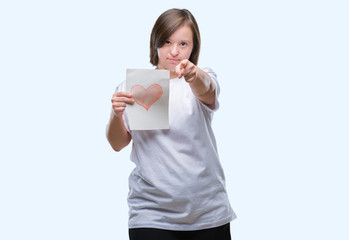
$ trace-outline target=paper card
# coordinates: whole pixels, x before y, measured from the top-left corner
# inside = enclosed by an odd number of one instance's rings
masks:
[[[132,95],[135,100],[135,103],[131,105],[127,105],[126,111],[127,111],[130,128],[132,130],[146,130],[169,129],[168,109],[169,103],[169,88],[170,72],[166,70],[138,69],[127,69],[126,76],[126,90],[131,92]]]

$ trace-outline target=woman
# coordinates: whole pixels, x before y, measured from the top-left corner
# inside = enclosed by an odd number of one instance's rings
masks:
[[[158,69],[166,69],[170,71],[169,122],[170,126],[169,130],[161,130],[133,131],[129,128],[127,115],[125,111],[127,104],[133,104],[134,100],[129,92],[125,92],[125,82],[119,85],[112,99],[113,109],[107,131],[108,140],[114,150],[119,151],[125,147],[133,140],[131,159],[136,165],[129,178],[130,191],[128,198],[129,208],[129,234],[131,240],[162,239],[170,240],[175,239],[226,240],[230,239],[230,228],[229,223],[236,217],[230,206],[226,192],[224,174],[219,161],[215,139],[211,125],[213,114],[219,107],[218,101],[219,87],[215,73],[209,69],[201,69],[197,67],[200,49],[200,35],[198,26],[192,14],[186,9],[170,9],[159,16],[152,30],[150,42],[150,62]]]

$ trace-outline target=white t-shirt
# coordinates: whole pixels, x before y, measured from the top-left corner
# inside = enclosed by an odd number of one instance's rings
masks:
[[[229,203],[225,187],[225,177],[218,156],[215,138],[211,126],[213,114],[219,107],[218,99],[219,87],[215,73],[210,69],[204,69],[216,83],[216,99],[213,111],[195,97],[189,85],[183,78],[170,79],[169,114],[169,130],[130,130],[126,110],[124,114],[125,126],[132,136],[132,146],[131,159],[136,165],[129,178],[129,193],[128,197],[129,211],[129,228],[156,228],[172,230],[196,230],[221,226],[231,221],[236,217]],[[125,91],[125,81],[118,86],[117,91]]]

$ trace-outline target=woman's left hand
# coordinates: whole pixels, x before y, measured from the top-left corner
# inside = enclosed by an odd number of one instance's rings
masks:
[[[184,76],[186,82],[190,83],[194,81],[197,77],[197,67],[191,62],[187,59],[183,60],[176,66],[176,73],[179,79],[180,78]]]

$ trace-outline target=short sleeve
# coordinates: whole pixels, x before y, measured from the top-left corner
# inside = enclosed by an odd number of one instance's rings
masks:
[[[217,76],[216,74],[211,68],[205,67],[206,68],[202,68],[202,70],[209,74],[209,75],[213,81],[215,85],[215,104],[213,109],[209,108],[206,104],[202,103],[202,105],[206,110],[210,112],[214,112],[218,110],[219,108],[219,103],[218,99],[220,92],[220,88],[219,84],[217,80]]]

